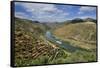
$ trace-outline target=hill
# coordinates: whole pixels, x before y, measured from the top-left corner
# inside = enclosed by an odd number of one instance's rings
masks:
[[[81,23],[90,22],[97,23],[97,20],[92,18],[83,18],[85,19],[78,18],[74,18],[76,19],[68,20],[67,20],[62,23],[68,24],[73,23],[71,24],[77,23]]]
[[[55,48],[54,46],[55,45],[46,40],[45,36],[44,38],[45,35],[44,35],[48,27],[47,26],[46,27],[44,23],[40,23],[36,21],[32,21],[24,19],[15,18],[15,47],[14,45],[15,49],[15,66],[23,66],[34,65],[49,64],[60,63],[64,63],[62,62],[58,62],[60,57],[62,57],[62,58],[66,56],[67,56],[62,49]],[[56,55],[57,54],[55,53],[60,54],[58,55]],[[55,59],[55,54],[56,56],[56,57]]]
[[[70,40],[70,42],[76,45],[78,45],[82,47],[86,47],[85,48],[87,47],[88,49],[93,47],[90,45],[94,45],[93,48],[96,47],[96,24],[92,22],[85,22],[81,23],[71,24],[73,23],[65,25],[62,26],[62,27],[55,29],[54,34],[55,35],[63,40],[67,41]]]

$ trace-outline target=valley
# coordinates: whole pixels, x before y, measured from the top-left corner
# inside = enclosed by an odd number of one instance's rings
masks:
[[[15,66],[38,65],[58,64],[70,63],[87,62],[97,61],[96,54],[97,45],[96,40],[97,42],[96,33],[96,25],[95,20],[93,20],[89,18],[89,22],[86,18],[84,21],[79,19],[80,20],[74,20],[56,23],[43,23],[36,21],[27,20],[25,19],[15,18],[15,64],[16,62]],[[74,21],[76,22],[73,22]]]

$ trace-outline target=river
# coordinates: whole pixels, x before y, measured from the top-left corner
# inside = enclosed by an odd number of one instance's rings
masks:
[[[86,49],[81,48],[72,46],[69,42],[62,41],[61,39],[57,38],[49,31],[47,31],[45,35],[46,39],[54,44],[57,44],[55,45],[68,51],[69,51],[73,52],[77,50],[85,50],[86,52]]]

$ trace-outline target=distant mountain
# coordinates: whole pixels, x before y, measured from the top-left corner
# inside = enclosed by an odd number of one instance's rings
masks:
[[[84,22],[84,20],[80,18],[76,18],[72,20],[71,19],[71,23],[73,23]]]
[[[83,20],[86,21],[97,23],[97,20],[92,18],[87,18]]]
[[[22,21],[29,22],[33,23],[31,22],[37,23],[41,23],[38,21],[34,21],[27,19],[23,19],[15,17],[15,20]]]
[[[76,19],[68,20],[67,20],[62,23],[68,24],[73,23],[71,24],[80,23],[90,22],[97,23],[97,20],[92,18],[87,18],[83,19],[79,18],[74,18]]]

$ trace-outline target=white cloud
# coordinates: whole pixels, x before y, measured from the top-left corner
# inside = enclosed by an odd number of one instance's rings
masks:
[[[15,12],[15,17],[27,19],[28,17],[29,16],[24,13],[20,12]]]
[[[95,20],[95,17],[89,16],[80,16],[78,17],[82,19],[89,18],[94,18]]]
[[[80,11],[92,11],[97,9],[94,7],[82,7],[81,6]]]
[[[78,14],[83,14],[84,12],[83,11],[79,11]]]
[[[53,22],[58,21],[62,21],[66,20],[66,19],[65,15],[66,17],[69,13],[66,12],[66,13],[62,10],[58,9],[55,5],[51,4],[46,4],[32,3],[16,3],[16,5],[20,5],[26,9],[26,11],[32,14],[32,19],[40,21],[48,21]],[[17,13],[17,16],[24,17],[25,19],[25,15],[27,19],[28,15],[29,14],[24,13],[20,14],[22,13],[18,14],[20,13]]]
[[[78,14],[82,14],[86,12],[91,12],[97,9],[95,8],[97,7],[88,7],[90,6],[86,7],[88,6],[82,7],[84,6],[80,7]]]

